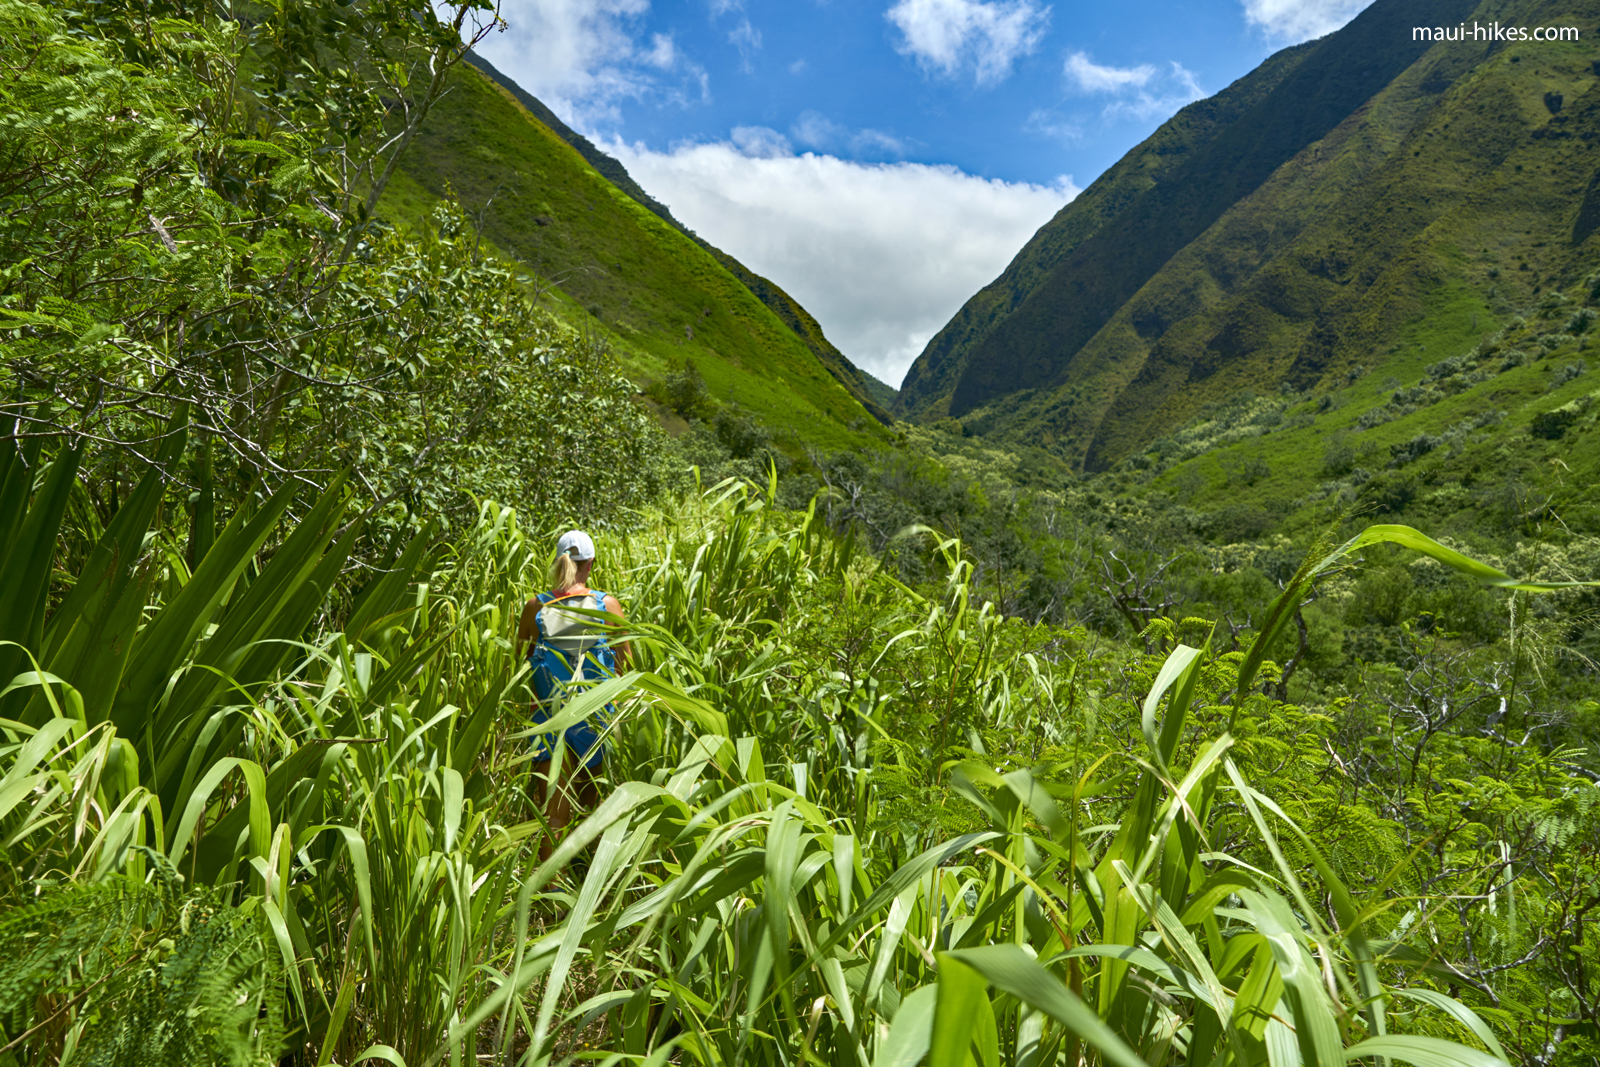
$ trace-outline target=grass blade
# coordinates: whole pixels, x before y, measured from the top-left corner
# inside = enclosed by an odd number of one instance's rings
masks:
[[[1058,978],[1025,953],[1021,947],[1009,944],[953,951],[942,955],[940,959],[956,959],[981,974],[990,984],[1050,1016],[1079,1038],[1099,1051],[1106,1062],[1121,1067],[1148,1067],[1142,1059]],[[947,979],[941,967],[941,983]]]
[[[1367,1039],[1345,1049],[1343,1055],[1346,1062],[1368,1057],[1384,1057],[1410,1063],[1418,1067],[1506,1067],[1506,1060],[1482,1051],[1442,1039],[1417,1035],[1389,1035]]]
[[[916,1067],[929,1052],[939,987],[935,984],[917,988],[904,998],[887,1034],[879,1044],[872,1062],[872,1067]]]

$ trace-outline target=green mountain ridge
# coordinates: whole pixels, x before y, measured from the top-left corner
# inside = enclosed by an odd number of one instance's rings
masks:
[[[491,152],[502,137],[510,141],[527,140],[524,126],[528,117],[541,124],[576,151],[585,163],[616,188],[712,256],[796,335],[828,372],[882,425],[893,422],[883,397],[885,386],[857,367],[825,337],[819,324],[805,309],[779,286],[754,272],[683,225],[670,211],[637,183],[622,164],[565,123],[551,109],[484,58],[469,51],[465,61],[505,93],[527,113],[519,116],[503,115],[506,124],[498,129],[488,127],[486,144]],[[496,243],[522,249],[541,245],[537,231],[527,232],[525,219],[500,219]],[[452,167],[430,158],[408,163],[434,195],[440,195],[439,175]],[[492,173],[484,173],[482,182],[456,186],[463,197],[481,183],[483,200],[488,201],[503,182],[488,186]],[[457,119],[448,97],[440,104],[445,122]],[[585,286],[567,281],[562,284],[577,297]],[[487,101],[492,112],[508,110]],[[550,222],[540,223],[536,214],[533,226],[549,226]],[[468,85],[463,79],[458,90]]]
[[[1330,37],[1282,51],[1228,89],[1179,113],[1040,230],[998,280],[973,297],[919,357],[901,391],[896,412],[927,422],[955,414],[972,431],[1005,443],[1040,443],[1082,471],[1106,470],[1212,405],[1243,391],[1329,391],[1354,371],[1386,370],[1464,352],[1543,291],[1572,284],[1600,260],[1593,236],[1600,212],[1592,142],[1600,131],[1593,37],[1600,9],[1595,3],[1378,3]],[[1475,20],[1515,25],[1577,25],[1585,37],[1577,43],[1412,43],[1411,27]]]
[[[669,208],[652,197],[633,179],[621,162],[598,149],[588,139],[571,128],[540,100],[524,90],[513,80],[476,52],[468,51],[463,60],[506,91],[535,119],[542,123],[579,153],[588,164],[619,189],[662,219],[686,234],[691,234],[671,213]]]

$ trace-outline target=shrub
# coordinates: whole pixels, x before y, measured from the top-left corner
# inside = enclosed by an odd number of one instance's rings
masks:
[[[771,440],[771,434],[763,424],[742,409],[720,411],[714,416],[712,424],[715,435],[736,459],[744,459],[767,447]]]
[[[1323,473],[1329,478],[1340,478],[1352,472],[1355,468],[1357,460],[1357,451],[1344,434],[1338,434],[1329,438],[1324,444]]]
[[[1210,517],[1208,524],[1210,538],[1218,543],[1231,544],[1260,539],[1277,525],[1278,519],[1273,512],[1246,505],[1236,505],[1219,510]]]
[[[1433,405],[1446,398],[1446,393],[1435,385],[1428,382],[1420,382],[1416,385],[1408,388],[1397,388],[1387,402],[1381,406],[1370,409],[1359,418],[1357,425],[1359,429],[1368,429],[1405,416],[1421,408]]]
[[[1407,607],[1414,589],[1414,580],[1408,567],[1400,563],[1369,570],[1358,580],[1356,593],[1346,609],[1346,622],[1352,625],[1373,624],[1384,626],[1394,626],[1408,616]]]
[[[1385,514],[1396,514],[1408,507],[1417,496],[1417,486],[1415,480],[1409,476],[1385,474],[1374,477],[1361,488],[1360,496],[1369,501]]]
[[[1535,415],[1530,425],[1530,432],[1533,437],[1546,440],[1557,440],[1563,437],[1568,428],[1576,421],[1580,414],[1577,404],[1567,404],[1555,409]]]
[[[1549,389],[1555,390],[1574,380],[1587,372],[1586,361],[1580,359],[1561,368],[1553,374]]]
[[[713,409],[713,402],[703,379],[693,361],[686,359],[681,370],[668,376],[661,385],[666,405],[686,420],[702,419],[708,417]]]
[[[1406,465],[1434,450],[1440,444],[1442,439],[1424,432],[1418,434],[1409,441],[1390,446],[1391,459],[1389,466],[1392,468]]]

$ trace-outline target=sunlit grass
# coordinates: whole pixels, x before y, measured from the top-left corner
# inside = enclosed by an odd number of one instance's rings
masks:
[[[1221,660],[1179,643],[1120,719],[1138,732],[1104,745],[1066,732],[1077,662],[1028,650],[991,606],[974,603],[959,544],[926,542],[949,575],[936,597],[906,589],[811,514],[775,513],[766,494],[728,483],[607,541],[595,577],[628,605],[636,670],[571,698],[558,723],[617,702],[604,801],[540,864],[533,848],[544,826],[525,796],[526,690],[510,639],[522,600],[542,582],[547,538],[491,503],[470,536],[431,564],[420,540],[356,600],[340,631],[273,634],[272,620],[316,606],[336,568],[340,488],[324,493],[249,586],[220,597],[294,495],[228,527],[199,566],[145,619],[130,664],[95,645],[66,660],[58,634],[144,602],[152,572],[128,560],[98,601],[93,572],[45,627],[45,661],[18,674],[8,695],[0,816],[9,862],[0,932],[30,979],[0,986],[8,1033],[37,1062],[56,1062],[107,1026],[94,992],[109,973],[173,966],[131,914],[99,919],[117,952],[56,960],[30,933],[31,900],[48,883],[58,908],[91,907],[93,887],[154,881],[222,894],[259,951],[230,957],[283,1025],[233,1021],[244,1060],[270,1060],[282,1039],[297,1062],[463,1063],[478,1056],[533,1065],[605,1053],[622,1061],[775,1064],[1147,1063],[1332,1064],[1365,1054],[1451,1067],[1499,1062],[1496,1036],[1467,1008],[1417,981],[1428,959],[1382,941],[1391,872],[1360,892],[1340,881],[1314,841],[1235,762],[1236,735],[1265,707],[1255,685],[1267,649],[1315,578],[1369,542],[1394,540],[1491,584],[1532,589],[1400,527],[1381,527],[1309,560],[1271,609],[1246,654]],[[928,796],[965,811],[963,833],[886,817],[917,743],[940,755]],[[981,759],[980,729],[1059,735],[1054,765],[1000,772]],[[28,508],[34,556],[50,558],[52,487],[72,476],[63,452]],[[808,653],[805,637],[860,606],[859,646]],[[106,537],[138,539],[160,496],[148,481]],[[1418,999],[1440,1022],[1390,1018],[1402,997]],[[1218,840],[1244,833],[1249,855],[1218,852]],[[225,1005],[202,1000],[190,1017],[207,1021]],[[889,732],[926,721],[926,740]],[[1201,670],[1216,701],[1201,715]]]

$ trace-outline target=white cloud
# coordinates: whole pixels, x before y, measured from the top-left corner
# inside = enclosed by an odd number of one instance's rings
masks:
[[[1167,72],[1148,64],[1125,68],[1096,64],[1085,52],[1079,51],[1067,57],[1063,72],[1073,87],[1082,93],[1115,97],[1104,108],[1102,114],[1107,119],[1131,119],[1140,121],[1171,115],[1184,106],[1206,95],[1194,74],[1176,62],[1170,62]],[[1052,115],[1036,110],[1029,120],[1028,128],[1042,133],[1049,128]]]
[[[882,154],[903,155],[906,150],[906,143],[893,135],[874,129],[868,128],[851,135],[849,143],[855,152],[862,155]]]
[[[1079,51],[1069,57],[1065,65],[1065,74],[1085,92],[1114,93],[1129,88],[1143,88],[1156,73],[1156,68],[1147,64],[1131,68],[1120,68],[1098,65],[1092,62],[1086,53]]]
[[[1342,27],[1368,6],[1373,0],[1242,0],[1246,19],[1283,43],[1296,43],[1325,35]]]
[[[488,60],[578,128],[617,118],[617,105],[624,99],[646,96],[686,103],[709,98],[709,80],[704,69],[686,58],[668,35],[654,34],[648,46],[641,46],[642,20],[649,10],[649,0],[504,0],[501,11],[509,26],[505,33],[491,34],[478,48]]]
[[[900,53],[915,56],[924,66],[950,76],[971,66],[978,85],[994,84],[1006,78],[1016,60],[1035,51],[1048,26],[1050,10],[1030,0],[898,0],[885,15],[900,31],[903,39],[895,44]]]
[[[951,167],[909,163],[859,163],[809,152],[799,157],[774,151],[787,139],[766,128],[744,128],[728,143],[685,145],[666,153],[615,141],[603,146],[686,225],[785,289],[817,317],[831,341],[853,361],[886,382],[897,386],[916,355],[972,294],[999,274],[1030,236],[1079,191],[1067,176],[1050,186],[982,179]]]
[[[817,111],[808,110],[801,113],[789,129],[789,136],[794,141],[809,148],[826,151],[847,147],[852,154],[860,156],[904,155],[907,145],[902,139],[884,131],[868,128],[853,132],[845,127],[828,119]]]
[[[762,48],[762,36],[759,30],[755,29],[746,17],[728,36],[729,40],[740,52],[742,69],[747,73],[752,71],[752,60],[754,53]]]
[[[1195,75],[1177,62],[1172,62],[1170,74],[1163,80],[1163,90],[1154,92],[1142,90],[1130,97],[1116,100],[1106,106],[1104,113],[1107,118],[1129,118],[1139,121],[1168,117],[1186,105],[1207,95],[1199,85]]]
[[[788,157],[792,155],[792,148],[789,141],[780,133],[767,127],[753,126],[734,127],[731,133],[731,142],[742,156],[757,159]]]
[[[791,126],[790,135],[799,143],[812,148],[825,149],[843,140],[849,132],[813,109],[802,112]]]
[[[1053,111],[1045,109],[1035,109],[1024,124],[1023,128],[1024,132],[1066,144],[1073,144],[1082,140],[1083,132],[1081,125],[1068,119]]]
[[[643,61],[653,67],[663,70],[671,70],[679,61],[681,57],[670,34],[658,34],[653,35],[651,48],[641,56]]]

